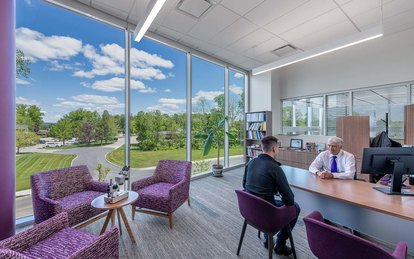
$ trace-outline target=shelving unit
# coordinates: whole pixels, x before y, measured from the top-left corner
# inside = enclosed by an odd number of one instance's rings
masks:
[[[270,111],[262,111],[260,112],[249,112],[245,114],[246,129],[245,138],[245,163],[249,162],[252,158],[256,157],[263,152],[261,147],[260,140],[264,137],[272,134],[272,115]]]

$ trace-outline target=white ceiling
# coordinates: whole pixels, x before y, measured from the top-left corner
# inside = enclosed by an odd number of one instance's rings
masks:
[[[414,0],[244,0],[215,0],[213,6],[198,20],[177,10],[178,0],[168,0],[149,29],[154,33],[249,71],[254,68],[282,58],[270,52],[287,44],[294,46],[300,51],[305,51],[332,41],[379,25],[381,20],[381,1],[383,5],[383,16],[384,34],[387,35],[414,27]],[[71,6],[71,10],[94,9],[106,13],[129,24],[136,24],[144,11],[149,0],[78,0],[71,1],[59,0],[46,0],[56,2],[67,6],[69,2],[78,2]]]

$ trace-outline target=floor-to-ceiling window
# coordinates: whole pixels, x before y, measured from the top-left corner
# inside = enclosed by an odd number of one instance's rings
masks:
[[[314,97],[282,101],[282,129],[284,134],[295,134],[318,135],[323,135],[323,118],[324,114],[323,109],[323,97],[319,97]]]
[[[193,56],[192,61],[192,151],[193,173],[198,173],[212,170],[210,165],[219,163],[223,165],[224,147],[224,124],[219,124],[224,118],[224,67],[218,65],[201,58]],[[211,148],[208,153],[203,155],[203,149],[204,138],[197,138],[197,135],[207,135],[214,132]],[[221,161],[216,161],[218,157]]]
[[[122,142],[124,103],[124,31],[37,0],[16,1],[16,32],[17,64],[20,70],[16,83],[16,218],[33,215],[30,193],[30,175],[40,172],[75,165],[86,164],[96,180],[98,177],[98,164],[102,165],[102,170],[108,167],[112,171],[116,168],[107,163],[101,150],[108,145],[115,146]]]
[[[245,96],[245,91],[244,87],[245,83],[245,75],[239,72],[229,69],[229,99],[228,116],[229,130],[235,138],[234,140],[229,140],[229,166],[235,165],[243,163],[244,132],[244,118],[245,102],[244,104]]]
[[[396,86],[357,91],[353,92],[353,115],[366,115],[370,116],[370,136],[373,137],[382,132],[387,130],[386,125],[386,119],[388,119],[388,134],[390,138],[403,139],[404,137],[404,107],[407,103],[407,87],[404,85],[396,85]]]
[[[350,106],[349,101],[349,94],[347,93],[339,93],[341,94],[336,94],[328,95],[327,98],[326,112],[327,134],[329,136],[335,136],[336,134],[336,118],[340,116],[345,116],[349,115]]]

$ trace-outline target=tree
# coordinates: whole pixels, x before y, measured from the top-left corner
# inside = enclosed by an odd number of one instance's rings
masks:
[[[29,59],[25,57],[24,52],[18,49],[16,51],[16,76],[19,78],[23,78],[21,77],[27,78],[30,73],[30,70],[29,66],[31,63]]]
[[[65,117],[61,119],[51,128],[51,135],[58,138],[63,141],[63,144],[65,144],[65,141],[71,138],[72,138],[73,134],[72,126],[68,118],[66,117]]]
[[[78,139],[80,143],[85,143],[89,144],[95,139],[96,135],[96,130],[95,132],[96,127],[94,123],[89,119],[88,118],[84,118],[79,126]]]
[[[35,145],[38,141],[39,140],[39,136],[34,133],[27,130],[22,130],[18,129],[20,130],[16,130],[16,140],[17,154],[21,153],[20,152],[20,148],[25,147],[31,146]]]
[[[16,122],[17,124],[26,125],[28,126],[30,131],[38,131],[43,123],[43,114],[38,106],[34,105],[17,104],[16,109]]]
[[[116,136],[117,132],[117,130],[114,119],[111,116],[107,110],[105,110],[102,115],[97,124],[96,133],[96,139],[101,141],[101,145],[103,141],[107,142],[111,140]]]

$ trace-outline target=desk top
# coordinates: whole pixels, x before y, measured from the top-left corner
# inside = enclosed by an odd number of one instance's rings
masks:
[[[414,196],[387,195],[371,188],[376,185],[374,184],[360,181],[336,179],[322,179],[311,173],[306,170],[287,166],[282,166],[289,183],[292,187],[315,193],[363,207],[369,209],[399,217],[409,220],[414,221]]]

